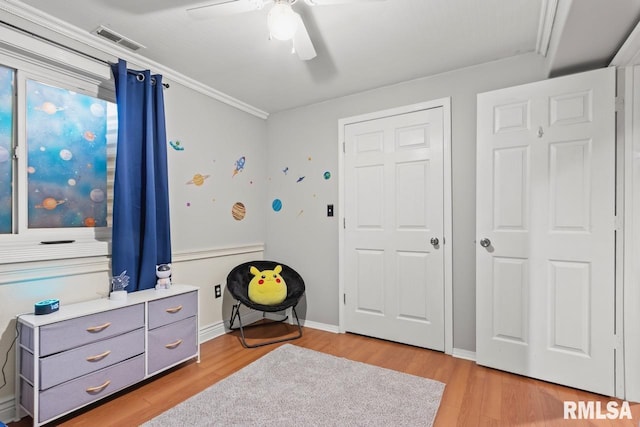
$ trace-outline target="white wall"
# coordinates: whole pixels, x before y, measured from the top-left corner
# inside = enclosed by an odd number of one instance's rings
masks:
[[[171,205],[172,249],[178,253],[195,250],[264,242],[266,222],[264,217],[267,185],[266,174],[266,124],[264,120],[238,110],[171,81],[171,87],[165,91],[167,127],[167,139],[174,143],[180,141],[181,151],[168,147],[169,187]],[[232,215],[232,207],[237,202],[244,204],[247,212],[243,220],[235,220]],[[195,173],[207,177],[201,187],[192,183]],[[241,157],[245,158],[244,169],[234,175],[236,163]]]
[[[338,325],[338,229],[341,219],[326,217],[326,204],[334,203],[337,213],[338,190],[338,119],[342,118],[451,96],[452,100],[453,272],[454,348],[475,351],[475,189],[476,135],[476,95],[482,92],[544,79],[544,59],[532,53],[503,60],[390,86],[313,105],[273,114],[267,119],[268,147],[269,204],[276,197],[283,201],[283,209],[279,212],[269,211],[267,218],[267,237],[266,258],[276,259],[298,269],[307,284],[306,303],[306,320],[329,325]],[[331,180],[325,180],[322,175],[325,170],[332,174]],[[290,167],[287,176],[281,171],[286,167]],[[306,176],[302,182],[295,182],[301,176]]]

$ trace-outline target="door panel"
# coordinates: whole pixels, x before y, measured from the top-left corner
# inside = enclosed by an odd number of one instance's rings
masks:
[[[494,181],[497,188],[494,197],[494,228],[498,230],[513,230],[526,231],[528,227],[528,206],[529,192],[528,188],[529,176],[528,165],[529,151],[527,147],[517,147],[513,148],[502,148],[494,150],[494,162],[495,174]]]
[[[443,107],[345,125],[345,176],[345,329],[352,332],[439,350],[444,350],[444,256],[441,244],[444,231],[443,204],[443,141],[444,136]],[[438,238],[438,244],[431,244],[431,238]]]
[[[368,250],[360,249],[356,251],[357,262],[356,265],[356,278],[355,282],[358,286],[356,290],[356,310],[363,313],[367,313],[377,315],[385,315],[385,300],[384,268],[384,252],[380,250]]]
[[[528,318],[529,296],[528,263],[526,259],[494,257],[493,264],[494,278],[492,292],[494,297],[493,304],[493,336],[501,340],[509,341],[519,344],[528,344],[529,316]]]
[[[488,239],[491,243],[485,247],[478,245],[476,254],[477,288],[477,359],[480,364],[604,394],[614,395],[615,177],[615,70],[604,69],[478,95],[477,210],[477,240]]]

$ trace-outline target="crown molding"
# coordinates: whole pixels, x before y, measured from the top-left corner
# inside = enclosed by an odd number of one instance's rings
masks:
[[[69,69],[76,75],[80,74],[92,83],[97,84],[111,79],[111,71],[107,65],[89,58],[78,55],[68,50],[16,31],[7,27],[0,26],[0,50],[3,54],[21,61],[31,63],[37,63],[39,66],[60,69],[62,68]],[[50,67],[51,63],[55,67]]]
[[[546,57],[548,52],[554,23],[558,4],[558,0],[543,0],[542,3],[536,45],[536,52],[541,55]]]
[[[610,66],[615,66],[622,67],[640,64],[640,23],[638,23],[616,54],[610,64]]]
[[[162,74],[164,78],[180,84],[235,108],[265,120],[269,114],[258,108],[230,96],[144,56],[130,51],[126,49],[103,40],[94,35],[68,23],[21,2],[17,0],[1,0],[0,5],[0,13],[7,14],[33,25],[40,30],[53,32],[65,40],[73,41],[86,48],[96,49],[100,54],[99,60],[106,62],[116,62],[119,57],[139,67],[153,69],[154,73]],[[82,53],[82,49],[75,49]],[[5,18],[0,16],[0,21]]]

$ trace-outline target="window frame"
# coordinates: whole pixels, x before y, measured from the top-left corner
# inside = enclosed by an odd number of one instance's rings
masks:
[[[115,103],[115,91],[113,79],[104,80],[74,72],[38,58],[29,57],[0,48],[0,65],[14,69],[15,74],[14,87],[14,101],[15,109],[13,117],[13,151],[12,155],[13,193],[12,234],[0,234],[0,264],[23,262],[110,255],[111,241],[111,210],[113,177],[115,164],[115,135],[113,144],[108,143],[107,150],[108,162],[107,166],[108,220],[107,227],[81,227],[45,229],[28,229],[27,191],[28,187],[26,130],[26,81],[31,80],[80,93]],[[43,244],[42,242],[71,241],[71,244]]]

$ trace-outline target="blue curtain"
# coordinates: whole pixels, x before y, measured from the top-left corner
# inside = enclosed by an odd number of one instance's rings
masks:
[[[140,71],[128,70],[125,61],[119,60],[118,64],[112,64],[112,70],[115,78],[118,115],[118,134],[114,190],[112,244],[112,272],[114,277],[125,271],[130,280],[126,290],[130,292],[156,287],[156,264],[171,263],[171,251],[166,137],[162,75],[151,75],[150,70]]]

